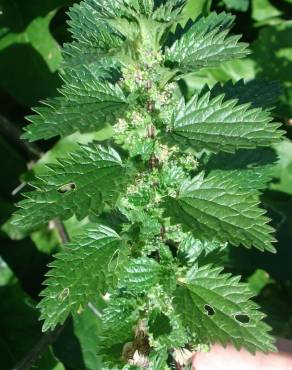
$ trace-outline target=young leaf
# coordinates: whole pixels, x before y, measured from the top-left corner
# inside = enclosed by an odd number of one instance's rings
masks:
[[[119,50],[119,49],[123,43],[123,36],[109,24],[108,19],[109,14],[107,13],[106,8],[110,6],[110,2],[92,1],[84,1],[79,4],[76,4],[70,9],[69,14],[70,19],[68,22],[71,34],[74,41],[64,45],[63,52],[64,61],[63,68],[76,67],[76,65],[83,65],[100,63],[102,59],[102,64],[107,64],[112,60],[113,50]]]
[[[132,259],[129,263],[124,266],[123,269],[119,275],[119,285],[121,288],[123,287],[135,293],[139,293],[146,292],[159,281],[160,276],[162,269],[160,264],[154,260],[146,257],[141,257],[136,259]]]
[[[20,228],[36,228],[57,217],[59,217],[65,220],[75,214],[80,221],[92,211],[98,211],[104,202],[111,200],[118,184],[120,185],[122,178],[117,176],[118,174],[125,173],[125,168],[122,163],[118,153],[113,149],[92,144],[87,146],[82,146],[79,151],[71,154],[66,158],[59,160],[57,164],[48,165],[47,172],[37,177],[36,181],[32,183],[36,190],[25,194],[26,199],[19,203],[20,210],[15,215],[13,224]]]
[[[157,6],[153,13],[152,18],[157,20],[160,21],[162,20],[167,22],[168,21],[173,21],[178,20],[178,17],[181,12],[184,5],[185,0],[168,0],[170,1],[161,2],[160,0],[160,6]]]
[[[119,343],[125,342],[133,337],[134,333],[134,324],[137,323],[139,317],[138,312],[136,309],[137,304],[134,299],[118,298],[113,297],[110,301],[108,307],[104,310],[102,315],[103,327],[103,344],[106,344],[107,346]]]
[[[94,228],[92,228],[82,235],[76,237],[70,244],[66,245],[66,250],[56,255],[55,261],[50,264],[51,270],[45,275],[49,278],[43,283],[48,286],[41,292],[42,300],[38,306],[41,311],[41,319],[45,320],[42,330],[54,329],[58,323],[63,323],[70,313],[75,313],[87,304],[91,300],[95,300],[97,292],[105,292],[107,284],[108,265],[114,255],[122,246],[120,238],[113,230],[104,226],[98,225]]]
[[[276,350],[268,333],[270,329],[262,320],[264,315],[258,311],[258,306],[250,300],[253,294],[249,290],[247,285],[239,282],[239,277],[233,276],[229,274],[222,274],[222,268],[209,265],[205,265],[192,274],[191,278],[182,281],[175,294],[174,304],[176,305],[176,309],[180,314],[184,323],[201,342],[213,343],[218,342],[225,346],[230,342],[238,349],[244,347],[253,354],[258,350],[265,352]]]
[[[240,36],[232,36],[228,35],[230,27],[225,27],[233,21],[228,22],[228,14],[224,20],[225,13],[218,14],[213,13],[206,18],[199,17],[187,32],[183,34],[181,38],[174,43],[170,48],[166,49],[166,62],[176,67],[184,73],[186,73],[202,67],[214,67],[224,61],[232,60],[238,58],[242,58],[248,54],[247,44],[238,42]]]
[[[266,223],[270,220],[262,214],[266,212],[258,207],[259,200],[256,193],[248,189],[240,189],[237,184],[229,180],[227,176],[222,179],[221,176],[212,176],[204,178],[204,174],[200,173],[199,175],[183,185],[177,198],[169,198],[166,202],[167,212],[175,221],[187,226],[193,233],[196,239],[207,240],[211,237],[222,242],[229,242],[236,246],[241,244],[248,248],[253,246],[261,250],[275,251],[271,243],[275,239],[270,235],[274,229]]]
[[[122,35],[120,34],[109,25],[108,20],[110,17],[114,15],[114,7],[112,7],[112,2],[108,1],[92,0],[86,0],[78,4],[76,4],[70,9],[69,14],[70,19],[68,22],[70,31],[75,42],[83,49],[90,48],[95,49],[97,55],[101,52],[108,52],[110,49],[118,47],[122,44],[123,40]]]
[[[200,93],[194,95],[190,101],[186,103],[182,100],[180,105],[173,117],[170,131],[175,140],[179,142],[188,142],[191,147],[198,151],[203,149],[207,149],[214,152],[222,151],[229,152],[233,152],[237,149],[252,149],[258,146],[268,146],[275,142],[279,141],[282,135],[282,131],[278,130],[280,124],[271,122],[272,118],[268,112],[258,108],[250,108],[248,104],[238,105],[236,100],[232,100],[224,101],[224,95],[219,95],[212,99],[209,92],[200,97]]]

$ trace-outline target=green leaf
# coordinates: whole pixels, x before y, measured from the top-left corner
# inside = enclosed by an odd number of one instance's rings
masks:
[[[252,275],[248,277],[248,284],[249,288],[255,295],[259,295],[260,293],[264,288],[266,286],[271,283],[273,283],[273,278],[272,280],[270,276],[265,270],[259,269],[257,269]]]
[[[80,145],[86,145],[95,141],[100,142],[110,139],[112,136],[113,130],[111,126],[107,126],[107,127],[103,129],[96,132],[85,134],[76,133],[59,140],[52,148],[42,155],[40,159],[32,166],[33,172],[37,175],[47,172],[46,164],[58,163],[58,159],[63,156],[67,153],[77,151],[80,147]]]
[[[134,208],[128,210],[121,207],[119,209],[122,213],[122,214],[126,216],[128,220],[134,228],[134,233],[133,237],[135,238],[139,236],[143,241],[147,238],[147,239],[152,238],[160,232],[161,225],[158,219],[151,214],[147,213],[140,208],[147,205],[151,198],[146,194],[140,194],[134,193],[129,197],[129,201],[136,206],[131,208]],[[138,209],[136,205],[140,207]],[[139,234],[136,233],[139,231]],[[134,202],[138,202],[136,204]],[[139,202],[141,203],[137,204]]]
[[[73,39],[88,46],[94,46],[100,49],[109,49],[119,45],[121,42],[120,35],[111,28],[107,21],[107,20],[120,11],[117,7],[113,6],[113,3],[107,0],[86,0],[79,4],[75,4],[70,10],[69,15],[70,19],[68,23],[70,32],[72,33]]]
[[[118,48],[122,45],[123,39],[122,35],[113,28],[107,21],[107,15],[106,8],[110,6],[110,2],[95,1],[84,1],[80,4],[76,4],[70,9],[69,16],[69,31],[71,32],[74,42],[65,45],[63,53],[66,62],[66,66],[72,66],[98,63],[100,58],[104,58],[104,56],[110,57],[109,51]]]
[[[276,230],[276,237],[278,242],[275,246],[277,253],[276,255],[267,254],[264,256],[256,250],[248,250],[240,248],[234,248],[230,249],[228,257],[228,265],[232,265],[235,270],[244,273],[245,276],[252,274],[256,269],[261,268],[268,272],[270,276],[274,278],[279,282],[284,284],[291,278],[290,267],[290,263],[292,256],[292,251],[291,247],[292,243],[292,230],[291,226],[292,208],[292,200],[290,195],[277,191],[266,191],[263,196],[262,199],[265,206],[269,212],[269,216],[272,218],[272,223]]]
[[[153,370],[165,370],[167,365],[166,366],[168,355],[166,350],[161,350],[157,353],[154,353],[153,356],[153,360],[152,358],[151,365]]]
[[[271,4],[270,0],[252,0],[252,18],[257,21],[259,22],[268,23],[270,19],[271,20],[276,18],[277,17],[281,16],[282,12],[274,6]]]
[[[185,143],[187,141],[191,147],[198,151],[203,149],[207,149],[214,152],[222,151],[229,152],[233,152],[237,149],[251,149],[257,146],[269,146],[273,143],[279,141],[282,135],[282,131],[278,129],[280,124],[271,122],[272,118],[268,111],[264,111],[259,108],[250,108],[248,104],[237,104],[237,100],[232,100],[224,101],[224,95],[219,95],[212,99],[210,98],[211,94],[210,92],[200,97],[200,94],[195,94],[189,102],[185,103],[183,98],[179,106],[173,116],[170,131],[176,141]]]
[[[88,230],[83,234],[73,239],[71,243],[67,244],[65,251],[57,254],[55,261],[50,264],[51,270],[45,275],[49,278],[43,283],[47,286],[41,293],[42,299],[38,306],[41,311],[41,319],[45,320],[43,326],[43,330],[54,329],[58,323],[63,323],[70,313],[76,314],[78,310],[87,305],[91,300],[94,301],[98,292],[105,292],[107,285],[108,266],[115,253],[120,250],[122,244],[118,235],[111,229],[105,226],[100,225]]]
[[[271,81],[259,78],[254,78],[255,75],[254,64],[250,59],[246,59],[242,60],[236,60],[232,62],[227,62],[218,68],[214,69],[204,70],[200,72],[185,76],[184,81],[186,82],[188,90],[187,97],[190,98],[196,91],[200,90],[202,95],[211,90],[211,99],[219,95],[224,94],[224,100],[237,99],[239,104],[249,103],[252,107],[263,108],[275,108],[282,92],[282,85],[277,81]],[[249,71],[249,66],[252,69]],[[237,82],[232,81],[237,80]]]
[[[150,319],[148,324],[150,333],[152,333],[154,339],[157,339],[158,337],[165,336],[170,334],[172,329],[169,317],[162,313],[157,310],[155,310],[150,314]]]
[[[210,11],[211,4],[211,0],[186,0],[186,3],[183,9],[181,16],[182,20],[181,19],[180,23],[182,26],[186,26],[185,25],[189,19],[193,19],[194,21],[201,13],[202,15],[207,16]]]
[[[254,79],[245,83],[243,79],[241,79],[235,83],[230,80],[223,84],[217,83],[211,90],[211,99],[219,95],[224,94],[224,100],[228,100],[237,99],[239,104],[250,103],[252,107],[258,108],[265,107],[269,107],[275,104],[279,98],[282,92],[281,86],[278,81],[270,81],[258,79]],[[207,91],[210,89],[206,89]]]
[[[56,251],[60,244],[60,237],[55,229],[51,230],[46,227],[44,227],[39,230],[37,230],[31,233],[31,238],[34,243],[37,250],[41,252],[49,255]],[[14,224],[12,227],[15,229]]]
[[[190,181],[183,184],[176,198],[169,198],[166,202],[167,212],[175,221],[187,226],[193,233],[195,238],[202,240],[209,240],[211,235],[216,240],[223,242],[229,242],[236,246],[241,244],[248,248],[253,246],[261,250],[275,251],[271,243],[275,240],[270,234],[273,232],[273,228],[267,224],[269,219],[262,215],[266,212],[258,207],[259,200],[255,191],[240,189],[236,183],[226,177],[222,179],[221,176],[211,176],[204,178],[204,173],[201,173]]]
[[[79,151],[74,152],[67,157],[62,159],[56,164],[47,165],[47,172],[39,175],[32,184],[36,189],[35,191],[23,194],[27,198],[19,203],[20,210],[14,215],[13,224],[20,228],[37,228],[57,217],[65,220],[74,215],[80,220],[87,216],[91,212],[96,212],[101,209],[104,202],[110,201],[114,198],[114,194],[117,189],[117,185],[121,185],[122,178],[116,176],[125,173],[125,169],[117,152],[113,149],[92,144],[87,146],[81,146]]]
[[[38,2],[31,0],[21,1],[23,0],[2,0],[0,7],[1,14],[0,21],[0,73],[1,77],[0,84],[1,89],[6,91],[20,103],[29,106],[37,103],[39,99],[54,95],[57,87],[60,85],[60,80],[57,75],[56,71],[60,64],[61,60],[61,54],[59,46],[50,31],[50,24],[58,8],[67,4],[71,1],[61,0],[45,0]]]
[[[180,314],[184,323],[199,341],[213,343],[218,342],[225,346],[230,342],[238,349],[244,347],[253,354],[258,350],[265,352],[275,351],[272,338],[267,334],[270,329],[262,320],[264,315],[258,311],[258,306],[250,300],[253,294],[249,290],[247,285],[239,282],[239,277],[221,273],[223,268],[206,265],[197,270],[190,279],[181,281],[182,286],[177,289],[174,302],[176,309]]]
[[[45,106],[33,109],[38,115],[26,117],[33,123],[25,128],[26,132],[23,136],[23,138],[33,141],[41,139],[47,139],[58,135],[65,136],[73,133],[77,131],[82,132],[87,132],[96,131],[104,127],[105,124],[114,120],[117,115],[121,114],[127,106],[126,99],[118,85],[113,85],[105,80],[109,73],[102,65],[99,69],[93,66],[86,66],[67,72],[63,77],[65,83],[60,92],[63,96],[45,101]]]
[[[126,0],[118,0],[114,3],[110,1],[88,0],[71,8],[69,15],[71,19],[69,20],[70,30],[75,41],[71,45],[66,45],[64,53],[66,61],[69,65],[96,63],[100,63],[102,58],[106,57],[108,62],[114,60],[120,62],[126,55],[126,61],[128,55],[137,51],[131,50],[135,45],[140,35],[142,40],[151,43],[152,36],[164,31],[171,23],[176,21],[181,11],[183,4],[183,0],[170,0],[166,3],[161,3],[155,4],[153,0],[130,1]],[[136,23],[139,18],[139,25]],[[152,32],[148,32],[150,28]]]
[[[134,332],[133,328],[138,319],[138,311],[135,310],[136,306],[136,301],[132,299],[120,298],[111,298],[109,304],[109,305],[103,312],[102,318],[103,326],[103,343],[107,345],[112,345],[116,343],[122,343],[134,337]]]
[[[274,176],[275,168],[275,163],[277,159],[276,153],[273,149],[267,148],[259,148],[252,150],[238,150],[235,155],[227,153],[221,153],[211,156],[208,161],[205,168],[208,173],[208,175],[220,177],[223,179],[228,178],[234,183],[238,184],[239,188],[252,190],[259,189],[264,189]]]
[[[155,342],[155,346],[159,348],[164,347],[171,348],[182,347],[186,345],[188,341],[188,335],[186,330],[180,317],[174,313],[171,306],[171,308],[167,314],[167,315],[163,313],[158,310],[154,310],[150,313],[150,317],[148,323],[149,331]]]
[[[157,5],[153,13],[152,18],[156,20],[161,21],[162,20],[167,22],[172,21],[176,23],[175,21],[176,21],[184,16],[180,13],[185,9],[184,4],[185,0],[169,0],[167,1],[160,1],[156,2],[161,5],[159,6]]]
[[[248,10],[249,6],[249,0],[223,0],[226,5],[227,8],[229,9],[233,9],[235,10],[244,12]]]
[[[256,77],[255,65],[254,61],[250,58],[243,59],[237,59],[230,61],[225,62],[216,68],[203,69],[194,73],[184,76],[184,80],[187,84],[191,92],[202,89],[206,83],[210,86],[212,86],[219,82],[222,83],[228,83],[232,78],[232,81],[238,81],[242,79],[246,81],[254,80]],[[264,80],[267,76],[262,76]],[[192,97],[192,94],[187,95]]]
[[[240,36],[228,36],[230,26],[233,21],[232,17],[223,13],[219,14],[213,13],[206,18],[201,17],[197,19],[188,31],[168,49],[166,49],[166,61],[184,72],[189,72],[202,67],[213,67],[224,61],[231,60],[244,57],[249,53],[247,49],[247,44],[243,43],[238,43]]]
[[[97,348],[100,340],[99,335],[101,329],[102,323],[101,318],[95,313],[97,309],[95,305],[91,305],[92,309],[88,307],[79,315],[75,315],[73,323],[74,327],[74,334],[78,339],[78,343],[81,347],[82,355],[86,369],[95,370],[101,370],[102,368],[101,360],[97,354]],[[73,358],[72,353],[70,353],[70,357]]]
[[[200,257],[205,257],[215,252],[216,253],[221,252],[227,247],[227,243],[221,243],[213,240],[211,241],[208,240],[202,241],[194,238],[192,234],[188,234],[184,240],[180,243],[178,251],[178,258],[189,265],[193,265],[197,263]]]
[[[159,282],[160,275],[162,270],[161,265],[153,259],[145,257],[141,257],[136,259],[131,259],[123,268],[123,269],[119,275],[119,286],[138,294],[143,292],[147,292],[150,288]]]

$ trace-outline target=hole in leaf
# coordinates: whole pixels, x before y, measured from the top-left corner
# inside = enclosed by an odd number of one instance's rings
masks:
[[[207,304],[205,304],[204,307],[205,310],[207,315],[209,316],[213,316],[215,313],[215,311],[212,306],[211,306]]]
[[[76,184],[74,183],[69,183],[64,185],[59,188],[58,187],[58,192],[63,194],[64,193],[69,192],[67,191],[75,190],[76,188]]]
[[[250,320],[249,316],[247,314],[243,314],[239,313],[241,314],[236,314],[235,317],[236,321],[237,321],[242,324],[248,324]]]

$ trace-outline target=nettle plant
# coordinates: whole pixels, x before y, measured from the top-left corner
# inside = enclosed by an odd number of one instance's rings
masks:
[[[101,311],[102,330],[94,334],[100,339],[97,350],[104,362],[104,368],[123,369],[145,368],[152,369],[189,368],[191,352],[203,350],[216,341],[224,345],[230,342],[237,348],[245,347],[249,352],[274,350],[273,341],[268,333],[270,329],[262,320],[264,316],[251,299],[252,294],[239,277],[223,272],[221,255],[228,246],[240,246],[273,252],[273,230],[260,205],[259,194],[270,178],[269,146],[281,138],[280,124],[272,122],[269,107],[275,97],[272,83],[262,82],[217,84],[212,88],[206,87],[190,96],[185,83],[187,75],[203,68],[216,66],[221,62],[243,57],[249,53],[246,44],[239,42],[239,37],[229,34],[235,17],[225,13],[212,13],[207,17],[200,16],[195,21],[189,20],[185,27],[180,27],[185,2],[180,0],[86,0],[71,8],[69,25],[74,40],[63,48],[64,61],[61,72],[64,83],[59,97],[46,100],[31,118],[24,137],[30,141],[97,131],[110,124],[113,135],[102,143],[92,142],[58,160],[30,184],[36,189],[25,194],[14,217],[14,226],[26,229],[39,228],[54,219],[65,221],[75,215],[78,221],[88,218],[88,226],[56,255],[50,266],[39,306],[44,331],[51,330],[66,320],[69,315],[80,315],[88,305],[95,306],[102,296],[104,301]]]

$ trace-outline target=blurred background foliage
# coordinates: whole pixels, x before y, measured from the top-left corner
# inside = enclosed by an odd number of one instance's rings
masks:
[[[0,0],[0,169],[1,173],[0,194],[0,295],[0,366],[2,370],[10,369],[21,360],[40,339],[42,334],[38,320],[38,312],[35,307],[47,267],[52,255],[60,248],[61,241],[55,229],[48,227],[28,235],[18,233],[7,222],[19,197],[19,190],[33,174],[43,172],[44,165],[76,147],[77,143],[104,139],[111,133],[107,131],[86,135],[75,134],[59,141],[38,142],[36,146],[20,141],[19,135],[26,122],[24,117],[30,113],[30,108],[46,97],[56,95],[56,89],[62,84],[57,72],[61,59],[60,45],[71,39],[66,29],[67,11],[73,0]],[[211,86],[218,82],[237,81],[243,78],[248,81],[258,78],[280,82],[282,90],[280,98],[273,111],[275,118],[281,122],[287,133],[284,141],[273,148],[279,157],[273,169],[274,179],[264,192],[262,200],[277,231],[277,256],[239,248],[230,248],[224,260],[226,269],[242,275],[256,295],[256,299],[268,316],[267,320],[273,328],[274,334],[292,339],[292,268],[292,144],[290,140],[292,133],[292,0],[187,0],[183,24],[190,18],[194,19],[202,12],[205,16],[211,11],[230,11],[238,17],[233,32],[243,34],[243,40],[250,43],[252,52],[248,58],[222,64],[219,68],[201,71],[188,76],[185,82],[189,94],[207,84]],[[84,369],[93,370],[101,368],[95,349],[98,341],[97,333],[100,323],[98,315],[88,308],[80,317],[69,322],[53,344],[39,360],[34,368],[42,370]],[[69,234],[77,233],[82,227],[73,218],[65,223]]]

